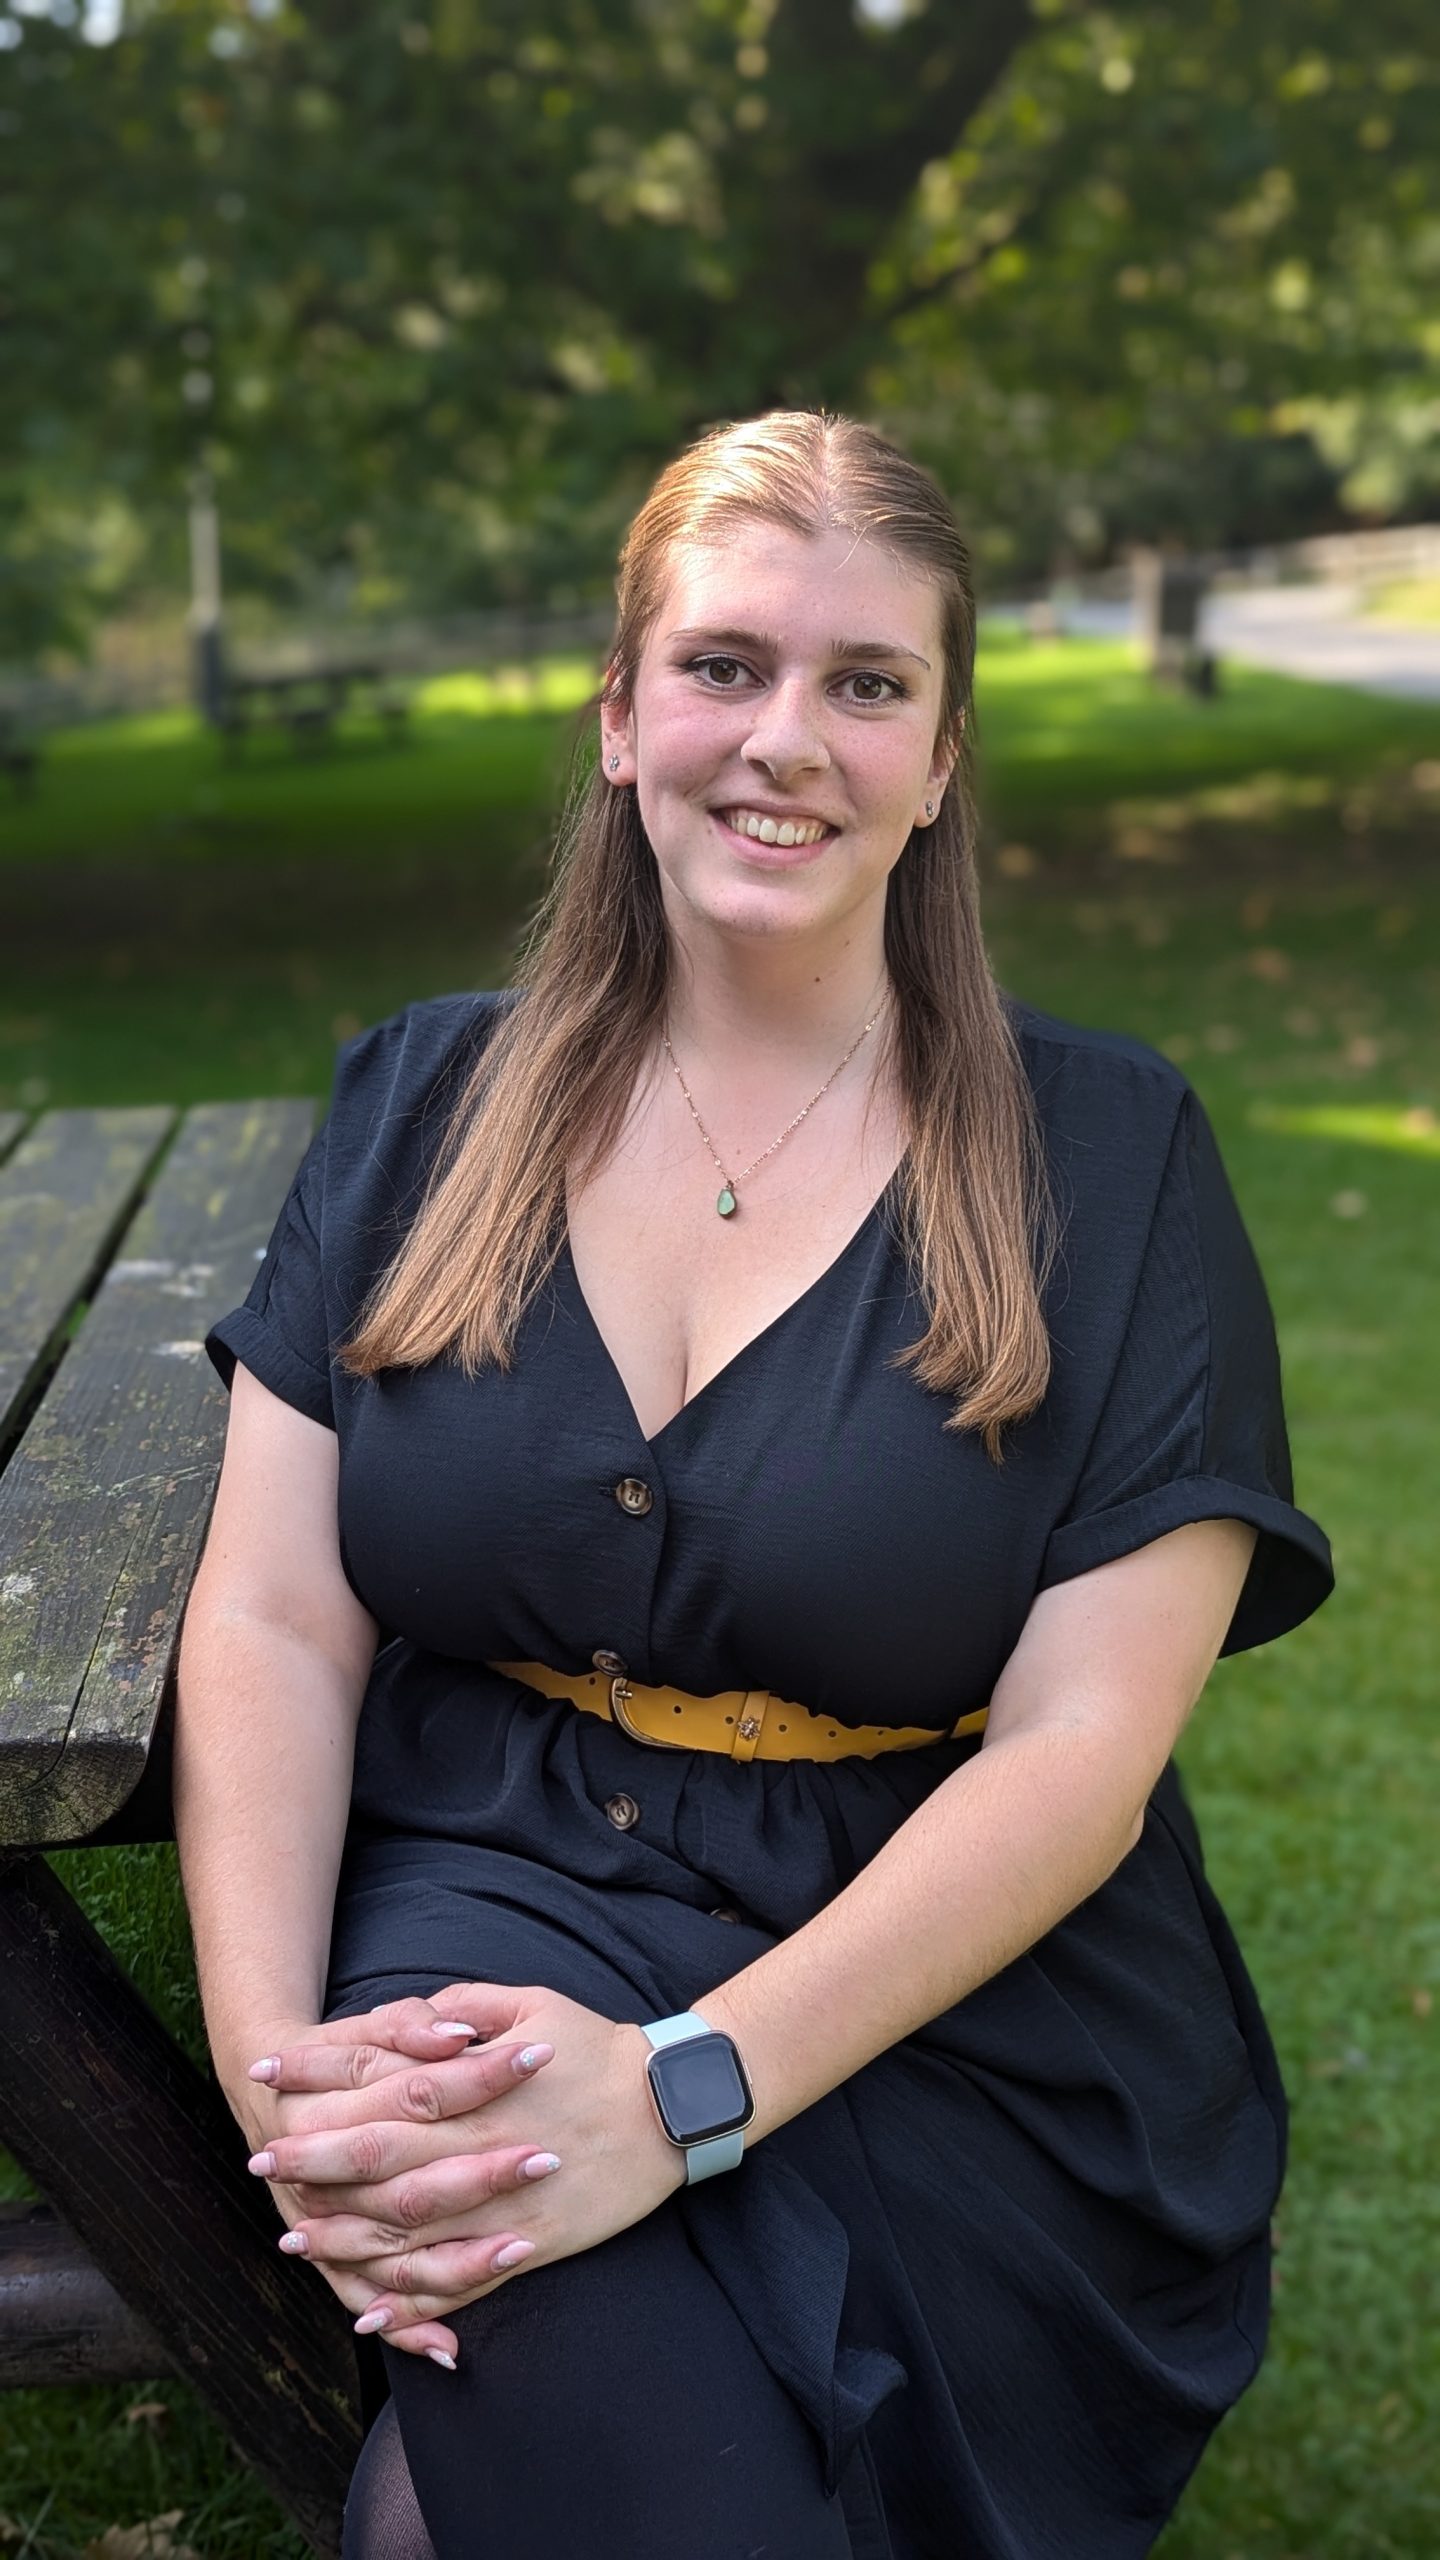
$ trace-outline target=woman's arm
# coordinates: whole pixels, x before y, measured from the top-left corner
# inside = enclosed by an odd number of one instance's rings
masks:
[[[335,1893],[348,1811],[356,1725],[379,1629],[343,1577],[335,1526],[338,1456],[335,1434],[284,1402],[237,1362],[224,1457],[208,1539],[186,1611],[178,1665],[173,1784],[175,1830],[207,2029],[218,2076],[239,2122],[251,2138],[275,2122],[273,2102],[246,2074],[254,2053],[321,2018]]]
[[[936,1788],[847,1887],[800,1929],[689,2007],[736,2039],[751,2079],[758,2110],[746,2142],[760,2139],[1009,1964],[1103,1883],[1141,1836],[1146,1801],[1214,1664],[1247,1572],[1257,1532],[1230,1518],[1188,1523],[1132,1553],[1040,1593],[992,1697],[983,1747]]]

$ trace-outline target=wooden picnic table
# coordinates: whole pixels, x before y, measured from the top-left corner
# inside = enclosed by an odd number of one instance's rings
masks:
[[[173,1837],[168,1788],[175,1666],[182,1615],[203,1544],[223,1447],[227,1399],[201,1347],[208,1324],[244,1296],[316,1117],[313,1102],[292,1100],[162,1105],[0,1114],[0,2136],[45,2200],[0,2206],[0,2387],[179,2376],[191,2385],[318,2554],[338,2554],[343,2500],[360,2441],[357,2362],[348,2317],[317,2271],[278,2254],[279,2221],[214,2076],[198,2070],[149,2008],[43,1853],[55,1845],[140,1843]]]
[[[279,673],[227,673],[222,684],[220,727],[227,737],[238,743],[257,725],[287,727],[298,742],[319,744],[328,739],[336,722],[352,707],[373,712],[397,737],[408,725],[409,697],[394,670],[381,661],[353,660]]]

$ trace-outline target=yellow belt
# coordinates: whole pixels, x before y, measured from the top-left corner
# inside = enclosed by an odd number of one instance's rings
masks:
[[[648,1686],[597,1671],[569,1675],[534,1662],[496,1662],[488,1666],[554,1699],[565,1699],[617,1723],[632,1738],[655,1747],[722,1752],[737,1761],[805,1758],[828,1761],[850,1756],[872,1757],[886,1751],[917,1747],[984,1730],[988,1707],[963,1715],[950,1729],[830,1724],[828,1718],[764,1690],[735,1690],[702,1697],[670,1686]]]

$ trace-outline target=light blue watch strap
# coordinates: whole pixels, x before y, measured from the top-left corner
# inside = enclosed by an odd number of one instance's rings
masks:
[[[743,2156],[743,2128],[732,2132],[683,2146],[686,2159],[686,2184],[694,2183],[717,2172],[739,2167]],[[642,2022],[643,2033],[655,2049],[714,2032],[704,2018],[693,2012],[681,2012],[651,2022]]]

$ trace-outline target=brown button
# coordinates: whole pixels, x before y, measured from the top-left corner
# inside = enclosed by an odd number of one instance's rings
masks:
[[[630,1475],[619,1480],[614,1489],[615,1498],[623,1509],[634,1516],[641,1516],[651,1509],[654,1497],[651,1489],[645,1481]]]
[[[623,1658],[615,1651],[605,1648],[599,1648],[592,1653],[592,1667],[607,1674],[622,1675],[626,1672],[627,1666]]]
[[[708,1915],[729,1922],[738,1922],[740,1915],[736,1910],[728,1906],[717,1906]]]
[[[607,1800],[604,1808],[606,1815],[617,1828],[628,1829],[639,1819],[640,1807],[630,1795],[621,1793]]]

